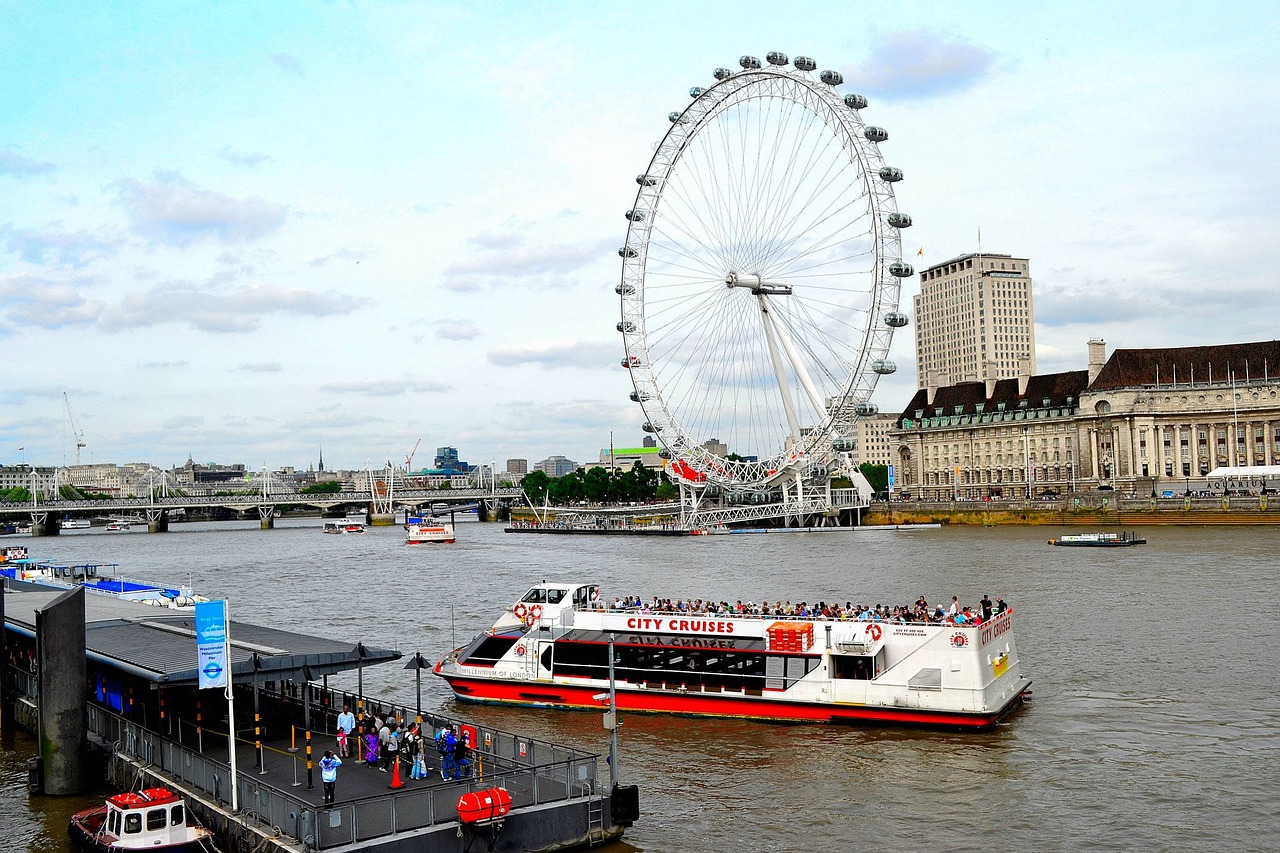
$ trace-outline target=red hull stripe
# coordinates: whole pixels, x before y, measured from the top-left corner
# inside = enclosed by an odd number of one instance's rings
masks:
[[[944,712],[900,708],[820,703],[785,702],[745,698],[736,694],[681,693],[663,690],[639,691],[617,691],[616,702],[620,710],[636,712],[656,712],[756,719],[786,722],[892,722],[931,726],[960,727],[979,729],[994,726],[1021,702],[1021,692],[998,711],[980,713]],[[568,708],[600,710],[603,705],[593,698],[602,688],[567,685],[475,679],[445,675],[457,698],[467,701],[525,705],[549,705]]]

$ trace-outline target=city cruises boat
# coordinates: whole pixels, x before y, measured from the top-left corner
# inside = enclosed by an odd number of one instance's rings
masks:
[[[99,853],[120,853],[138,850],[156,850],[168,853],[183,853],[208,850],[212,839],[210,831],[198,824],[188,811],[182,798],[168,789],[156,787],[136,792],[119,793],[107,798],[104,805],[75,813],[68,824],[68,833],[77,849]]]
[[[105,529],[110,532],[117,532],[128,531],[130,528],[130,522],[119,520],[113,520],[106,525]]]
[[[995,726],[1027,698],[1031,681],[1022,673],[1009,610],[980,625],[851,621],[754,615],[682,615],[594,607],[599,587],[580,583],[542,583],[533,587],[475,639],[445,656],[434,668],[461,701],[568,709],[599,709],[610,684],[609,641],[615,637],[613,681],[618,709],[791,722],[900,724],[973,730]]]
[[[1069,534],[1048,540],[1049,544],[1056,546],[1087,547],[1124,547],[1147,544],[1147,539],[1127,532],[1122,533],[1097,533]]]
[[[90,520],[86,518],[65,518],[59,521],[59,527],[61,530],[84,529],[88,529],[92,526]]]
[[[442,543],[452,543],[456,541],[454,527],[452,523],[433,518],[425,518],[412,517],[408,519],[406,544],[412,545]]]

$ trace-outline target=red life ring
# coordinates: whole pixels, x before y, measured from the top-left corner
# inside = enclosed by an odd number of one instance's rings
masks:
[[[516,653],[520,656],[524,656],[526,652],[526,647],[522,644],[516,645]]]
[[[531,618],[531,621],[535,621],[539,619],[543,612],[543,607],[539,604],[534,604],[529,609],[529,614]]]
[[[878,624],[871,624],[866,627],[865,632],[870,635],[873,641],[877,641],[881,638],[882,630]]]
[[[513,611],[516,616],[523,621],[528,611],[527,605],[523,602],[519,602],[513,607]]]

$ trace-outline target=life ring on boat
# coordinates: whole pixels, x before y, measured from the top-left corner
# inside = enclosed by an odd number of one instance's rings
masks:
[[[866,627],[865,632],[870,635],[873,641],[877,641],[881,638],[882,630],[878,624],[871,624]]]
[[[519,602],[513,606],[513,611],[517,618],[523,621],[525,619],[528,609],[527,605],[523,602]]]
[[[517,656],[524,656],[526,653],[526,647],[522,644],[518,644],[515,649]]]

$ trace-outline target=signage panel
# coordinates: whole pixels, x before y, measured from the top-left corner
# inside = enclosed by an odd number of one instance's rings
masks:
[[[226,611],[226,601],[197,602],[195,609],[199,689],[224,688],[228,685],[228,661]]]

